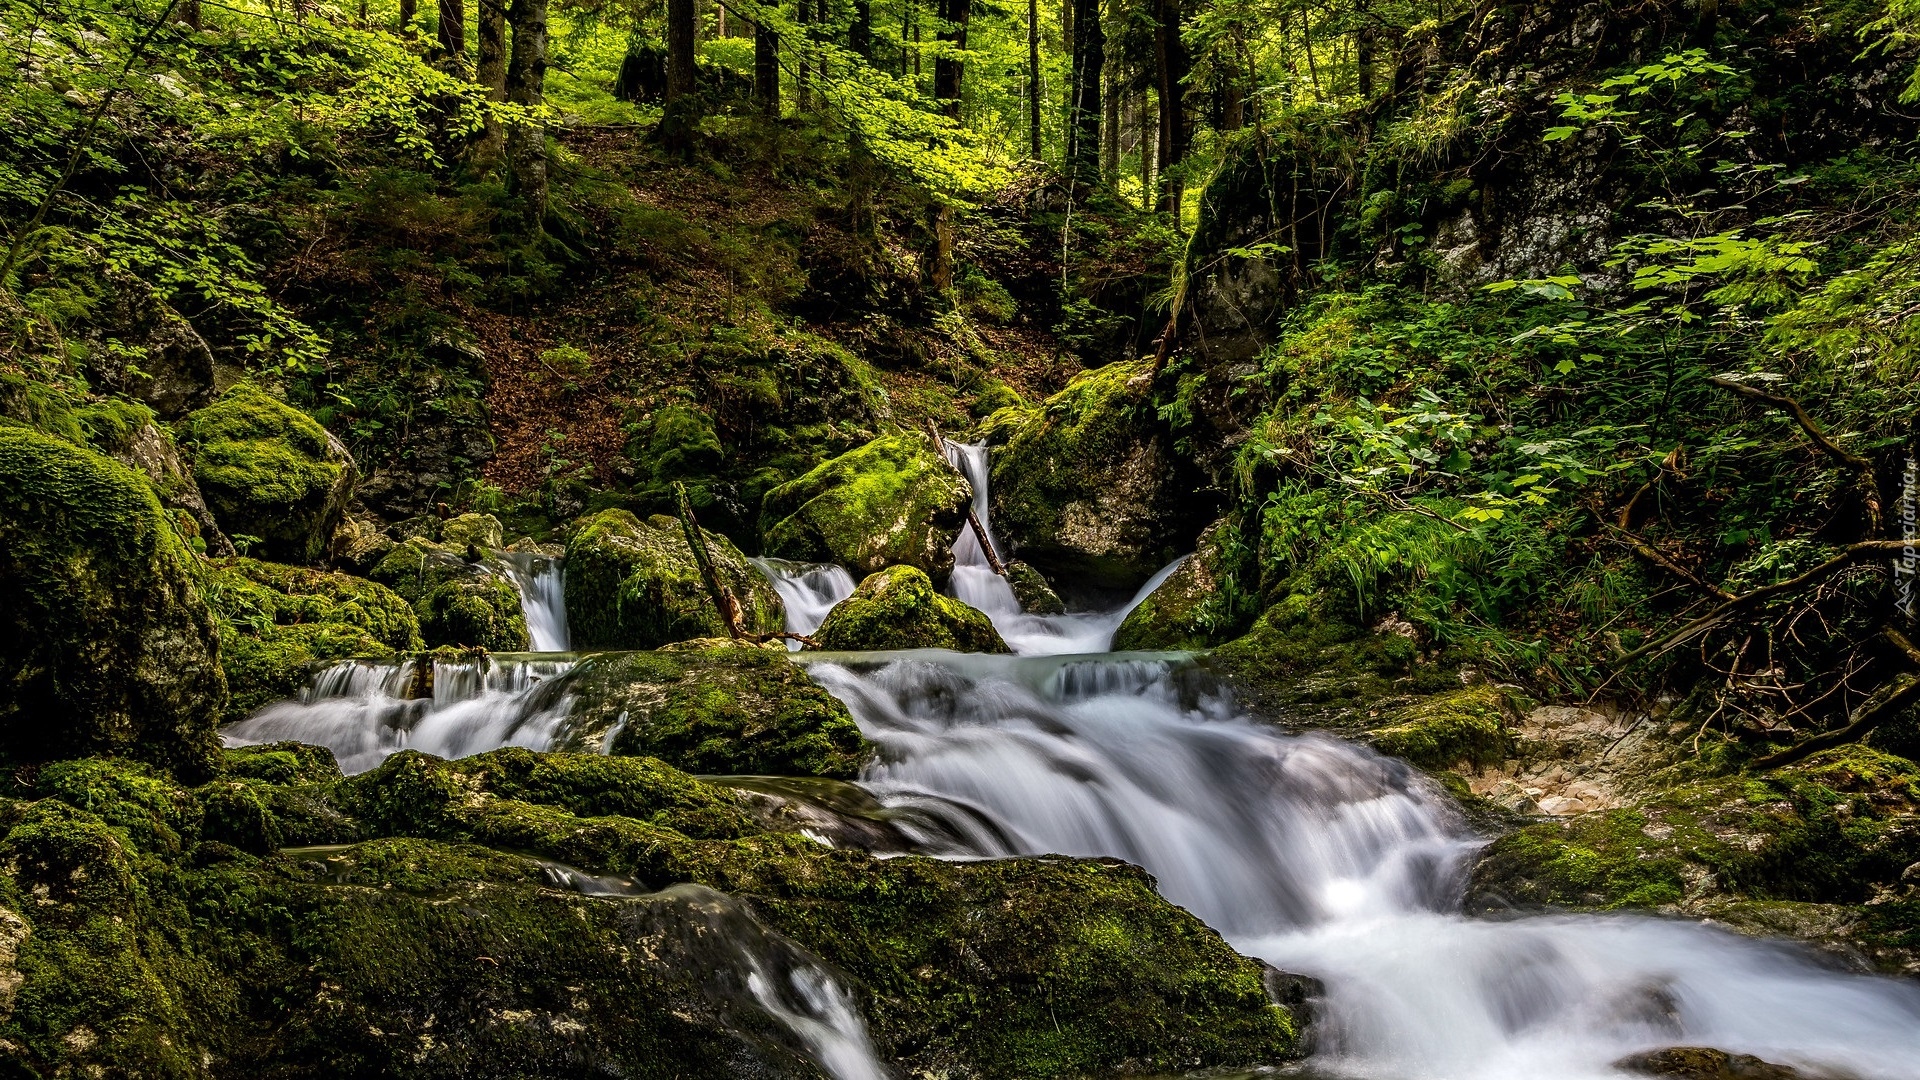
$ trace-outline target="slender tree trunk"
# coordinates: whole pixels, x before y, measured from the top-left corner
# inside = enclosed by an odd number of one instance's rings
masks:
[[[1067,174],[1074,185],[1095,183],[1098,178],[1100,166],[1100,132],[1102,117],[1101,98],[1104,62],[1104,35],[1101,23],[1099,0],[1075,0],[1073,24],[1072,77],[1067,123],[1068,151]]]
[[[1156,68],[1159,109],[1158,167],[1162,189],[1158,205],[1163,211],[1177,213],[1181,202],[1180,184],[1168,173],[1185,159],[1188,146],[1188,129],[1184,101],[1185,81],[1192,65],[1182,36],[1180,0],[1154,0]]]
[[[695,91],[695,57],[696,25],[694,0],[667,0],[667,71],[665,101],[669,106],[682,97]]]
[[[871,64],[874,60],[873,45],[871,0],[853,0],[854,17],[849,29],[849,49]]]
[[[1151,108],[1151,91],[1144,88],[1137,93],[1136,102],[1137,147],[1139,156],[1139,176],[1141,187],[1141,205],[1143,210],[1151,209],[1155,203],[1154,184],[1154,170],[1157,160],[1157,147],[1158,125]]]
[[[1043,159],[1042,96],[1040,37],[1038,19],[1038,0],[1029,0],[1027,33],[1028,55],[1027,91],[1029,100],[1030,155],[1035,162]]]
[[[796,71],[796,106],[799,111],[804,112],[811,108],[810,93],[810,67],[806,52],[803,48],[798,57]],[[796,0],[796,19],[803,37],[810,36],[811,6],[810,0]]]
[[[755,30],[755,63],[754,86],[756,99],[762,111],[769,117],[778,118],[780,114],[780,107],[778,51],[778,35],[772,28],[764,25],[756,25]]]
[[[1357,86],[1358,92],[1363,101],[1371,99],[1374,91],[1375,31],[1371,18],[1370,6],[1367,0],[1360,0],[1356,5],[1356,15],[1359,24],[1355,33]]]
[[[488,101],[498,103],[506,101],[507,64],[505,0],[477,0],[477,51],[474,77],[476,84],[486,88]],[[489,114],[474,155],[475,163],[488,172],[497,165],[503,153],[504,131],[498,119]]]
[[[716,4],[716,37],[724,39],[730,35],[727,22],[727,10],[724,4]]]
[[[449,56],[464,57],[466,53],[464,0],[438,0],[438,40],[442,48]]]
[[[934,97],[941,102],[944,113],[955,121],[961,117],[961,96],[964,72],[964,65],[962,59],[943,53],[936,59]],[[940,0],[940,17],[943,23],[938,35],[939,40],[961,50],[966,48],[968,24],[970,17],[971,0]]]
[[[1109,187],[1117,186],[1120,152],[1121,71],[1124,66],[1117,55],[1107,63],[1104,90],[1104,122],[1102,176]],[[1107,9],[1108,23],[1118,30],[1120,11],[1118,0],[1108,0]]]
[[[416,0],[400,0],[399,4],[397,29],[402,36],[411,37],[413,33],[411,25],[415,17],[416,11]]]
[[[547,65],[547,0],[512,0],[506,16],[512,28],[512,42],[507,69],[506,88],[508,102],[532,108],[542,105],[544,98],[544,75]],[[548,203],[545,125],[535,122],[514,123],[506,133],[506,148],[509,170],[509,189],[521,198],[524,210],[526,231],[536,233],[543,229]]]
[[[183,0],[178,5],[176,11],[176,18],[182,24],[195,31],[201,30],[203,26],[201,5],[199,0]]]

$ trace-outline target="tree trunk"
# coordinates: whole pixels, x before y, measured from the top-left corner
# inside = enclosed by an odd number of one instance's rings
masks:
[[[1355,33],[1357,84],[1358,92],[1363,101],[1371,98],[1374,90],[1374,71],[1376,46],[1374,29],[1371,18],[1370,5],[1364,0],[1359,0],[1356,6],[1356,14],[1359,24]]]
[[[962,59],[943,53],[936,59],[934,97],[941,102],[943,111],[949,118],[957,120],[961,117],[961,99],[964,65]],[[961,50],[966,49],[968,24],[970,17],[971,0],[940,0],[939,15],[943,23],[938,35],[939,40]]]
[[[1068,150],[1066,171],[1073,185],[1090,184],[1097,181],[1100,167],[1100,130],[1103,110],[1101,100],[1104,59],[1104,32],[1101,24],[1099,0],[1075,0],[1073,21],[1072,76],[1067,123]]]
[[[438,0],[438,40],[442,48],[449,56],[464,57],[466,49],[464,0]]]
[[[1157,146],[1158,124],[1151,110],[1151,92],[1143,87],[1136,96],[1136,120],[1138,159],[1142,210],[1151,209],[1155,202],[1154,189],[1154,169],[1157,158]]]
[[[665,102],[669,105],[695,90],[695,38],[696,25],[694,0],[667,0],[667,73]]]
[[[1028,83],[1030,138],[1030,155],[1035,162],[1043,159],[1042,96],[1040,36],[1038,21],[1038,0],[1028,0]]]
[[[780,114],[779,88],[778,41],[777,33],[770,27],[758,24],[755,29],[755,62],[754,85],[756,99],[762,111],[769,117],[777,118]]]
[[[497,103],[506,101],[506,71],[507,65],[505,0],[477,0],[477,52],[474,76],[476,84],[486,88],[488,101]],[[490,171],[500,160],[503,150],[503,129],[498,119],[489,115],[475,151],[475,162],[484,170]]]
[[[1104,91],[1104,124],[1102,174],[1105,181],[1110,187],[1117,186],[1121,140],[1120,127],[1121,86],[1120,73],[1123,65],[1117,55],[1107,64]],[[1120,13],[1118,0],[1108,0],[1108,14],[1110,25],[1120,28]]]
[[[854,0],[854,17],[849,30],[849,49],[871,64],[873,60],[873,46],[871,0]]]
[[[199,0],[183,0],[177,5],[176,17],[180,23],[195,31],[201,30],[203,26],[201,5]]]
[[[513,0],[506,16],[512,28],[512,43],[507,70],[506,89],[508,102],[532,108],[544,103],[544,75],[547,65],[547,0]],[[525,230],[532,234],[543,230],[548,204],[548,188],[544,124],[525,122],[512,125],[507,131],[506,144],[509,172],[509,189],[522,200]]]
[[[804,112],[811,108],[810,93],[810,65],[804,45],[798,53],[796,72],[796,106],[799,111]],[[810,23],[811,7],[810,0],[796,0],[796,21],[803,37],[811,36],[808,27]]]
[[[1181,201],[1180,183],[1168,173],[1183,161],[1187,153],[1189,133],[1184,102],[1185,81],[1191,69],[1190,57],[1182,37],[1180,0],[1154,0],[1156,72],[1159,103],[1158,167],[1161,189],[1158,207],[1164,212],[1178,213]]]
[[[412,25],[416,12],[416,0],[400,0],[399,5],[397,30],[403,36],[412,37]]]

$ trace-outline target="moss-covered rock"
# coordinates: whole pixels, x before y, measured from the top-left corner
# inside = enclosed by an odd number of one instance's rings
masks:
[[[171,434],[154,420],[153,414],[145,407],[122,401],[108,401],[77,410],[76,417],[87,434],[90,445],[145,475],[163,506],[174,511],[181,536],[194,549],[216,556],[231,556],[236,552],[207,506],[188,465],[182,460]]]
[[[652,648],[675,641],[726,635],[679,522],[661,515],[644,522],[625,510],[609,509],[577,522],[565,555],[565,593],[569,627],[577,649]],[[707,532],[707,547],[717,575],[739,602],[748,630],[763,633],[779,631],[784,623],[784,608],[775,590],[725,536]]]
[[[525,651],[531,644],[521,598],[504,562],[491,553],[501,537],[498,520],[485,515],[464,515],[443,524],[439,531],[450,542],[439,542],[417,535],[389,548],[369,572],[369,577],[387,586],[410,602],[419,620],[421,635],[429,647],[476,647],[499,652]]]
[[[1040,406],[1006,408],[990,416],[983,429],[996,448],[991,455],[991,500],[995,531],[1019,557],[1054,575],[1106,586],[1136,587],[1190,546],[1201,525],[1213,516],[1194,504],[1199,485],[1173,453],[1156,420],[1146,387],[1151,362],[1116,363],[1083,374]]]
[[[358,478],[353,460],[347,449],[315,420],[247,382],[229,388],[213,405],[189,415],[183,423],[184,441],[192,452],[194,476],[213,514],[230,537],[256,537],[259,543],[249,552],[284,562],[310,564],[322,559]]]
[[[1321,614],[1307,596],[1294,595],[1266,610],[1246,633],[1209,653],[1207,664],[1228,679],[1238,699],[1264,715],[1286,718],[1291,723],[1362,730],[1377,720],[1378,706],[1404,704],[1408,696],[1453,691],[1461,685],[1456,671],[1442,665],[1422,663],[1416,643],[1400,634],[1370,631]]]
[[[1480,904],[1540,904],[1600,908],[1691,906],[1730,899],[1856,904],[1876,899],[1920,859],[1920,767],[1905,759],[1855,746],[1824,752],[1804,762],[1760,776],[1737,775],[1694,781],[1651,793],[1631,807],[1527,826],[1495,841],[1475,870],[1473,890]]]
[[[568,677],[564,691],[575,698],[567,735],[569,745],[658,758],[689,771],[713,774],[756,774],[853,778],[874,753],[843,704],[814,682],[783,650],[723,646],[693,650],[606,654],[586,658]]]
[[[1030,565],[1020,560],[1013,560],[1005,564],[1006,579],[1023,611],[1031,614],[1046,615],[1063,614],[1066,610],[1065,603],[1042,574]]]
[[[952,540],[964,524],[973,494],[966,480],[935,450],[928,438],[889,434],[827,462],[799,478],[768,491],[762,503],[763,549],[768,554],[797,561],[841,564],[859,576],[874,573],[889,565],[905,564],[939,576],[952,570]]]
[[[1483,766],[1497,764],[1512,753],[1513,739],[1508,727],[1510,705],[1504,693],[1491,685],[1481,684],[1431,696],[1388,712],[1378,726],[1369,727],[1366,738],[1376,749],[1424,768],[1441,769],[1457,765]]]
[[[210,566],[204,592],[221,625],[221,662],[231,691],[226,720],[240,720],[266,704],[295,696],[319,664],[350,658],[386,658],[423,649],[419,620],[405,599],[382,585],[347,575],[245,559],[230,559]]]
[[[1011,651],[986,615],[956,599],[938,593],[926,575],[914,567],[899,566],[868,576],[847,599],[835,606],[814,635],[825,649],[847,651],[934,648],[965,652],[1006,653]]]
[[[1239,535],[1224,521],[1209,526],[1199,537],[1192,555],[1184,559],[1175,571],[1130,612],[1115,635],[1113,647],[1118,650],[1200,649],[1222,644],[1237,633],[1232,600],[1226,591],[1231,575],[1229,543]]]
[[[216,747],[214,728],[227,702],[227,687],[219,665],[217,629],[196,580],[198,569],[145,480],[115,461],[23,427],[0,426],[0,754],[31,758],[119,752],[191,769],[208,768]]]

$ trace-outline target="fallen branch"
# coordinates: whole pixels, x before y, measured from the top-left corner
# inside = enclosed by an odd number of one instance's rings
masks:
[[[1904,671],[1854,711],[1848,725],[1814,736],[1777,753],[1755,760],[1752,767],[1763,771],[1794,763],[1821,751],[1855,741],[1920,698],[1920,675]],[[1882,631],[1882,638],[1902,653],[1909,663],[1920,666],[1920,648],[1896,630],[1890,628]]]
[[[702,531],[693,513],[684,485],[676,482],[674,486],[680,520],[688,543],[720,620],[728,635],[736,640],[758,637],[746,630],[740,605],[726,585],[720,581],[711,561]]]
[[[1870,533],[1879,533],[1882,525],[1882,503],[1873,463],[1867,458],[1851,452],[1836,444],[1796,399],[1757,388],[1727,377],[1715,376],[1706,380],[1712,385],[1785,410],[1791,415],[1811,441],[1823,452],[1862,477],[1865,481]]]
[[[1006,577],[1006,568],[998,555],[989,533],[975,511],[970,506],[967,515],[967,521],[993,572],[1000,577]],[[958,471],[948,454],[948,444],[941,434],[933,420],[927,422],[928,430],[936,449],[944,460]]]
[[[1757,607],[1771,599],[1796,592],[1829,579],[1844,570],[1873,556],[1903,553],[1911,545],[1903,540],[1871,540],[1849,545],[1833,558],[1794,578],[1758,588],[1750,592],[1730,598],[1707,613],[1672,633],[1648,643],[1623,655],[1615,661],[1615,668],[1623,668],[1648,655],[1663,653],[1719,625],[1732,617]]]
[[[1636,554],[1660,567],[1676,577],[1724,601],[1737,599],[1733,594],[1696,576],[1668,558],[1643,537],[1625,528],[1602,521],[1602,526],[1618,534],[1629,543]]]

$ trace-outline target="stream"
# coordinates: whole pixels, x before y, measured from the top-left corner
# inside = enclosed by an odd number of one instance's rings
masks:
[[[1920,983],[1841,972],[1804,945],[1738,936],[1695,921],[1641,916],[1552,915],[1489,921],[1459,914],[1468,871],[1482,842],[1433,783],[1402,763],[1322,734],[1290,734],[1251,717],[1185,655],[1105,653],[1125,614],[1179,565],[1168,566],[1119,610],[1049,616],[1024,613],[967,528],[957,537],[951,591],[990,616],[1017,656],[935,652],[795,657],[846,705],[882,754],[862,780],[879,800],[929,824],[918,838],[928,851],[958,858],[1054,853],[1125,858],[1153,872],[1164,895],[1204,919],[1242,952],[1322,981],[1313,1072],[1381,1080],[1576,1080],[1622,1076],[1610,1064],[1633,1052],[1677,1045],[1709,1046],[1796,1067],[1813,1077],[1920,1079]],[[567,657],[502,657],[484,673],[435,668],[431,700],[405,700],[412,669],[347,663],[322,673],[302,700],[274,705],[226,732],[233,743],[296,739],[332,746],[347,772],[365,770],[404,746],[452,757],[507,745],[547,747],[568,711],[563,686]],[[808,1047],[815,1063],[838,1080],[884,1077],[846,992],[820,966],[793,962],[779,986],[760,972],[754,996]],[[790,631],[808,633],[854,585],[844,569],[760,561],[788,605]],[[953,444],[949,454],[974,485],[976,514],[988,524],[985,448]],[[565,616],[556,584],[549,598],[531,572],[521,586],[532,628],[536,602]]]

